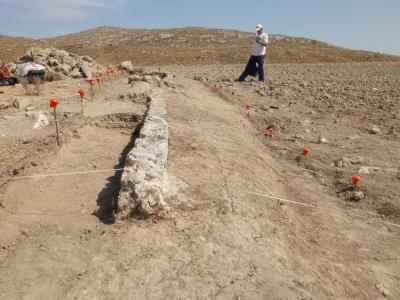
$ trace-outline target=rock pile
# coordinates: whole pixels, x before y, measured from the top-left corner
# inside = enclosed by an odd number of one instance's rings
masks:
[[[18,76],[18,64],[23,63],[24,57],[31,57],[35,63],[42,65],[46,68],[46,72],[49,76],[53,75],[56,79],[75,78],[91,78],[98,71],[99,67],[93,59],[88,56],[81,56],[77,54],[53,48],[48,48],[44,49],[36,47],[28,50],[25,55],[13,63],[9,64],[10,71]]]

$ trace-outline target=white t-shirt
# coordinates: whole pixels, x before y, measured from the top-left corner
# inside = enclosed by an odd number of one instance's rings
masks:
[[[256,40],[253,49],[253,55],[256,56],[260,56],[265,55],[266,51],[266,47],[258,43],[257,41],[260,41],[266,44],[268,43],[269,39],[267,34],[266,33],[262,33],[262,34],[256,36]]]
[[[31,71],[45,71],[45,67],[39,64],[37,64],[33,62],[29,62],[21,64],[20,64],[18,68],[19,75],[24,77],[25,76]]]

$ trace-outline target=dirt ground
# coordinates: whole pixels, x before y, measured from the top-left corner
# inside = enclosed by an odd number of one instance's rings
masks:
[[[130,87],[125,77],[118,80],[92,102],[87,103],[87,117],[79,116],[79,102],[75,95],[78,82],[70,81],[60,88],[64,95],[62,114],[63,146],[57,149],[52,125],[38,131],[33,130],[23,111],[13,108],[0,111],[1,145],[1,169],[4,176],[64,173],[91,170],[99,173],[13,180],[0,179],[0,299],[351,299],[398,299],[400,295],[400,228],[389,224],[399,224],[399,139],[397,133],[389,134],[390,126],[398,126],[398,104],[397,65],[359,65],[347,70],[336,65],[280,67],[271,66],[268,87],[252,82],[235,85],[232,80],[239,67],[219,71],[227,78],[218,78],[214,67],[202,67],[191,71],[176,67],[169,71],[177,73],[172,85],[160,87],[140,83]],[[119,187],[119,172],[101,170],[120,168],[127,152],[132,146],[145,111],[146,94],[167,99],[170,132],[169,157],[165,182],[165,199],[175,211],[169,220],[133,220],[129,222],[113,222],[111,212]],[[353,104],[367,85],[388,96],[385,101],[394,105],[389,111],[369,109],[379,97],[364,96],[362,113],[350,105],[344,109],[336,94],[345,96]],[[362,190],[367,198],[357,203],[346,201],[343,189],[349,189],[352,175],[364,166],[373,167],[369,175],[362,175]],[[47,110],[48,96],[57,92],[57,83],[51,83],[45,95],[33,99],[38,109]],[[307,162],[296,159],[305,145],[311,148],[311,154]],[[349,82],[368,71],[377,76],[365,77],[365,85]],[[196,74],[206,74],[213,80],[211,84],[190,79]],[[0,95],[0,104],[20,92],[17,88]],[[349,165],[339,167],[331,164],[345,156],[351,161]],[[379,126],[383,133],[372,135],[368,132],[371,123]],[[326,85],[322,91],[315,79],[325,75]],[[275,135],[272,139],[265,135],[268,126],[275,126]],[[213,86],[222,79],[226,80],[222,93]],[[327,143],[319,144],[315,142],[321,134],[327,138]],[[342,81],[343,91],[336,91],[337,77]],[[244,107],[245,102],[253,105],[248,113]],[[352,86],[352,91],[345,91],[345,85]],[[355,91],[353,99],[345,93]],[[5,114],[15,119],[2,119]],[[12,123],[22,124],[13,129]]]

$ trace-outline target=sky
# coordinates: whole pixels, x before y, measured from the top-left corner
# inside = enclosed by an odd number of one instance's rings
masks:
[[[0,0],[0,15],[1,21],[0,34],[40,38],[72,33],[100,26],[113,26],[127,28],[171,28],[196,26],[254,31],[255,25],[262,22],[268,33],[273,33],[315,39],[348,48],[374,51],[400,55],[400,0],[262,0],[257,1],[230,0],[100,0]]]

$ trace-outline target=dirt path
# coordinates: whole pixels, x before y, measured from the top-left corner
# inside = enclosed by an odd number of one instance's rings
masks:
[[[110,173],[11,182],[2,193],[7,209],[16,213],[37,212],[46,214],[10,215],[0,208],[0,298],[9,299],[211,299],[380,299],[385,292],[388,299],[400,298],[399,231],[377,222],[361,211],[344,209],[338,199],[307,174],[292,177],[293,166],[272,159],[270,151],[262,142],[241,109],[221,100],[198,83],[190,80],[180,80],[175,90],[164,88],[157,96],[167,99],[170,130],[170,153],[166,183],[166,199],[175,210],[175,217],[166,221],[150,220],[108,225],[107,212],[118,189],[118,174]],[[116,167],[131,139],[131,132],[123,128],[105,128],[89,125],[79,131],[80,138],[75,138],[53,157],[49,157],[38,172],[47,173],[55,169],[59,172],[91,168],[104,169]],[[320,209],[289,204],[277,205],[277,201],[251,194],[245,191],[271,194],[324,208]],[[91,214],[99,204],[105,209],[99,217]]]
[[[220,249],[219,253],[242,261],[229,266],[225,265],[216,271],[219,276],[222,268],[235,278],[234,270],[255,267],[254,285],[243,286],[239,283],[229,285],[224,291],[225,295],[233,295],[243,288],[247,293],[238,295],[251,297],[293,298],[310,295],[314,298],[355,298],[364,299],[381,297],[382,290],[390,290],[394,295],[398,295],[399,266],[395,249],[400,246],[398,229],[375,222],[373,218],[360,210],[346,210],[342,202],[331,192],[306,173],[301,176],[295,176],[300,173],[284,161],[275,161],[269,151],[256,136],[257,134],[245,117],[245,112],[241,112],[204,90],[200,85],[184,81],[188,95],[178,95],[175,100],[170,102],[169,111],[171,115],[170,122],[172,126],[171,151],[169,172],[188,184],[184,193],[180,198],[190,200],[201,207],[202,219],[206,220],[207,226],[212,226],[210,240],[214,236],[214,245],[224,241],[233,248],[233,252]],[[294,205],[277,206],[274,200],[247,194],[242,191],[265,193],[317,206],[323,209],[315,209]],[[208,259],[211,267],[222,260],[219,256]],[[223,216],[227,206],[233,208],[233,212]],[[239,187],[240,191],[226,187]],[[197,228],[192,231],[200,234]]]

